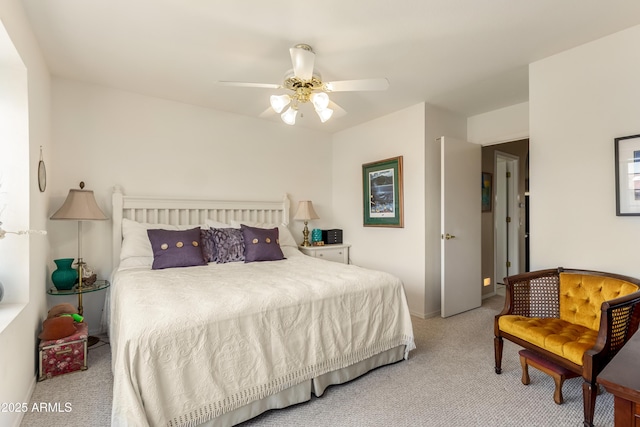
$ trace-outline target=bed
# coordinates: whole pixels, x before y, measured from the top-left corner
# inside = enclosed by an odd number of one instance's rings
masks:
[[[175,199],[125,196],[117,186],[113,194],[113,265],[118,267],[114,271],[105,307],[112,352],[113,389],[112,426],[231,426],[242,422],[270,409],[280,408],[310,400],[312,393],[320,397],[328,386],[349,381],[375,368],[405,359],[415,347],[411,321],[402,284],[398,278],[386,273],[309,257],[300,253],[287,227],[289,219],[289,198],[274,202],[240,202]],[[161,258],[154,242],[149,258],[150,236],[143,242],[147,229],[178,230],[170,236],[193,233],[193,229],[221,232],[244,233],[247,257],[244,262],[208,262],[187,267],[151,269]],[[249,262],[251,235],[272,235],[275,231],[283,259]],[[204,236],[199,249],[206,253]],[[217,257],[227,249],[220,245]]]

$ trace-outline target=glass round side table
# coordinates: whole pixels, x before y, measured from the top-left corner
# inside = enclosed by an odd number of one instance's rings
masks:
[[[78,295],[78,313],[83,316],[82,294],[104,290],[110,286],[110,282],[107,280],[96,280],[92,285],[84,285],[80,289],[77,284],[72,288],[68,290],[59,290],[53,286],[46,291],[49,295],[58,296]],[[93,336],[89,336],[87,345],[90,347],[98,342],[99,338]]]

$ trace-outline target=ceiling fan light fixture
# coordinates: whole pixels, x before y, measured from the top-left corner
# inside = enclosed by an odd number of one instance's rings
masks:
[[[285,94],[286,95],[272,95],[270,98],[270,104],[273,109],[276,113],[281,113],[287,105],[291,102],[291,98],[290,96]]]
[[[322,110],[316,110],[316,114],[317,113],[322,123],[324,123],[331,118],[332,115],[334,111],[330,108],[326,108]]]
[[[346,114],[345,110],[330,99],[329,92],[377,91],[385,90],[390,86],[387,78],[375,78],[351,80],[341,80],[329,82],[324,82],[320,73],[315,68],[315,54],[311,46],[304,44],[295,44],[289,51],[293,68],[286,72],[282,84],[260,83],[229,81],[220,81],[219,83],[227,86],[250,87],[279,90],[283,89],[288,91],[286,95],[270,95],[270,107],[259,116],[266,117],[273,112],[277,113],[286,124],[295,125],[299,106],[310,102],[323,123],[330,119],[335,111],[337,117]]]
[[[311,100],[313,104],[316,111],[321,111],[327,108],[329,104],[329,97],[326,93],[322,92],[317,92],[319,93],[314,93],[311,98]]]
[[[289,125],[294,125],[295,123],[298,110],[293,108],[294,107],[289,107],[285,112],[281,114],[281,118],[283,122]]]

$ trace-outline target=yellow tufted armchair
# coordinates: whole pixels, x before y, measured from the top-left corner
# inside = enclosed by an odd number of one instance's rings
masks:
[[[540,356],[583,377],[584,426],[593,426],[593,417],[598,387],[596,383],[597,376],[638,328],[640,320],[640,280],[615,274],[593,271],[557,268],[521,274],[505,278],[506,291],[505,306],[502,312],[495,317],[494,328],[495,372],[500,375],[504,338],[536,353]]]

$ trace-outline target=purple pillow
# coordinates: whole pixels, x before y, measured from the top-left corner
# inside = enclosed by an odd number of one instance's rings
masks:
[[[158,269],[204,265],[206,264],[203,258],[201,247],[200,228],[194,228],[187,230],[177,230],[149,229],[147,232],[153,251],[154,257],[152,269]]]
[[[244,261],[244,242],[241,230],[232,228],[213,228],[212,231],[216,249],[215,262],[220,264],[221,263]]]
[[[277,227],[272,229],[266,229],[247,226],[242,223],[241,230],[243,235],[245,247],[244,251],[245,263],[259,261],[272,261],[285,259],[282,251],[279,245],[279,232]]]
[[[210,229],[201,229],[200,233],[202,246],[201,246],[203,258],[205,262],[209,263],[215,261],[216,253],[216,247],[215,242],[213,236],[213,231],[210,227]]]

